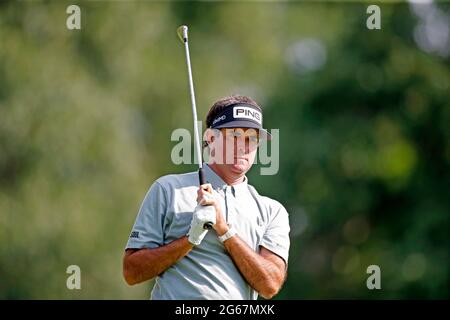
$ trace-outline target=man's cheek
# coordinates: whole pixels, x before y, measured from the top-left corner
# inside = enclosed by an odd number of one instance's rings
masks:
[[[256,157],[257,149],[254,150],[249,153],[249,158],[248,156],[249,162],[249,166],[253,165],[254,162]]]
[[[232,141],[226,141],[225,143],[224,141],[223,148],[224,158],[225,164],[232,164],[234,163],[235,153],[235,149],[234,142]]]

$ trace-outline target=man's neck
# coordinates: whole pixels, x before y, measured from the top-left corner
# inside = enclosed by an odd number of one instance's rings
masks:
[[[222,170],[221,170],[220,166],[214,163],[210,164],[207,165],[228,185],[234,185],[239,184],[243,182],[245,178],[245,174],[239,175],[228,175]]]

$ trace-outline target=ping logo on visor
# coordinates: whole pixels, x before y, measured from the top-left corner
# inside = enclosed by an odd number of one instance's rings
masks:
[[[238,119],[238,118],[242,118],[249,119],[255,121],[261,125],[262,123],[262,117],[261,113],[257,110],[253,108],[241,106],[235,106],[233,109],[233,118]]]
[[[262,112],[254,106],[247,104],[241,103],[237,103],[228,106],[213,120],[211,124],[211,128],[227,128],[238,127],[262,129],[262,123],[263,121]]]

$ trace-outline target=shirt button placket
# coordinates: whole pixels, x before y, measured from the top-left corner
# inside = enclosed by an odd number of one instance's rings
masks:
[[[232,190],[233,187],[231,186],[227,186],[226,188],[226,192],[227,212],[227,223],[230,225],[234,224],[235,212],[234,202],[234,198]]]

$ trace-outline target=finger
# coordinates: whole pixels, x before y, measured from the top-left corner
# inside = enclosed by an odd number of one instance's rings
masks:
[[[203,184],[205,185],[201,185],[197,191],[197,193],[198,197],[202,197],[202,196],[207,194],[207,195],[211,196],[213,194],[213,190],[211,185],[209,184]]]
[[[207,197],[211,197],[213,196],[212,193],[210,193],[204,190],[198,190],[197,195],[197,202],[199,202],[202,198],[206,196]]]
[[[216,201],[214,197],[211,195],[205,194],[200,198],[200,202],[198,202],[202,205],[214,205]]]
[[[212,194],[212,191],[206,188],[204,189],[198,189],[197,192],[198,195],[208,194]]]
[[[205,194],[201,197],[201,201],[204,203],[211,204],[211,201],[212,203],[214,199],[211,195]]]
[[[212,205],[212,202],[209,200],[201,199],[199,203],[200,205],[205,206]]]
[[[208,205],[214,202],[214,199],[207,195],[203,195],[198,197],[197,198],[197,202],[200,204],[204,205]]]
[[[209,184],[204,184],[200,186],[200,190],[202,190],[212,193],[212,185],[208,183]]]

